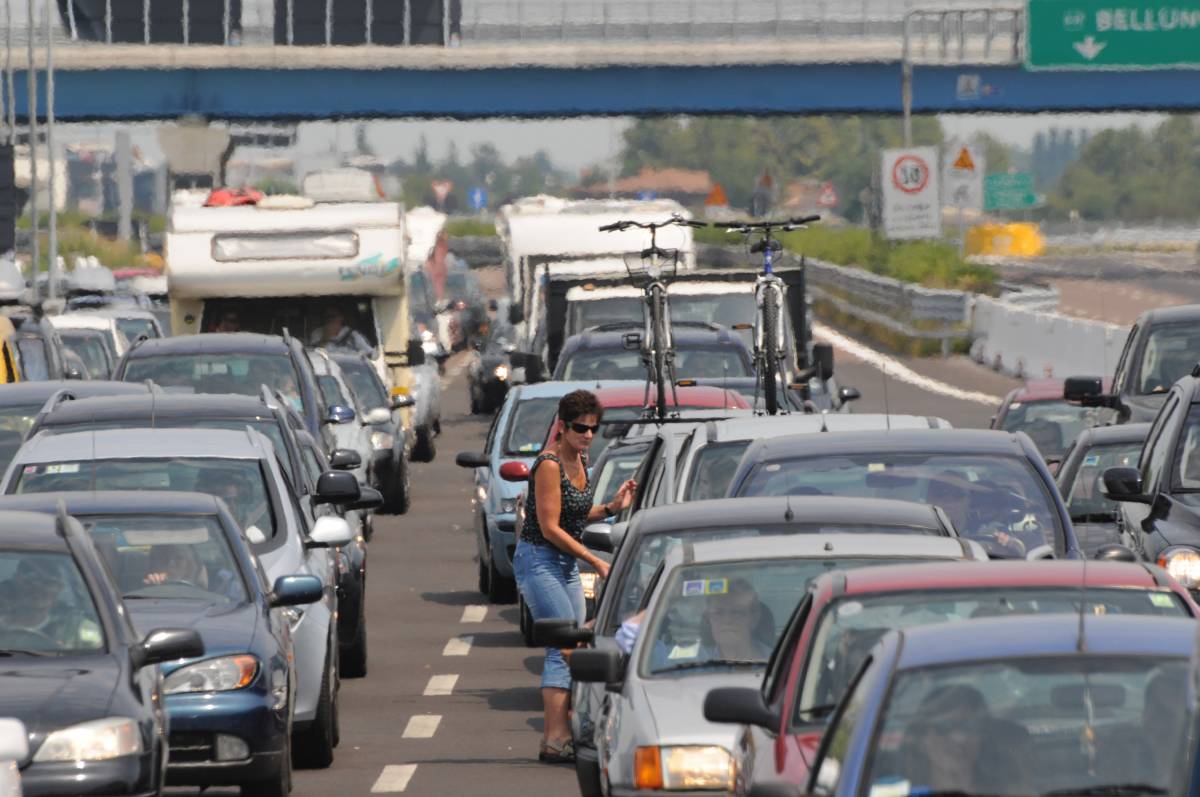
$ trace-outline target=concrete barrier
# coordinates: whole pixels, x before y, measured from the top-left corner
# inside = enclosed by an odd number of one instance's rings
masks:
[[[975,360],[1012,376],[1029,378],[1046,377],[1061,378],[1072,375],[1110,375],[1114,370],[1129,330],[1124,326],[1069,317],[1058,314],[1027,309],[986,297],[977,296],[974,301],[972,316],[972,355]]]

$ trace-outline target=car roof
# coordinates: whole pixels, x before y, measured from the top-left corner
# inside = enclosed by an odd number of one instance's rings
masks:
[[[1088,428],[1081,433],[1081,439],[1086,441],[1088,446],[1122,443],[1144,442],[1152,424],[1148,422],[1142,423],[1130,423]]]
[[[88,421],[106,421],[124,419],[142,420],[153,417],[168,418],[206,416],[220,418],[246,419],[271,415],[275,406],[266,404],[260,399],[243,395],[220,394],[155,393],[137,396],[88,398],[58,403],[43,419],[44,425],[72,424]]]
[[[752,440],[770,436],[806,433],[881,430],[923,429],[950,427],[947,421],[931,416],[899,415],[887,415],[875,413],[816,413],[812,414],[792,413],[787,415],[735,417],[726,420],[712,421],[706,425],[706,437],[709,442],[720,442],[740,440]]]
[[[1196,625],[1193,619],[1146,616],[1086,615],[1082,618],[1084,645],[1080,645],[1080,616],[1073,614],[974,619],[969,622],[913,627],[899,633],[903,640],[898,669],[911,669],[932,666],[1030,656],[1061,656],[1079,654],[1081,646],[1087,655],[1140,655],[1152,658],[1161,657],[1185,658],[1191,656],[1196,640]]]
[[[961,544],[958,539],[919,535],[881,534],[835,534],[748,537],[691,543],[685,539],[681,545],[673,547],[667,559],[667,569],[689,560],[696,563],[728,561],[750,561],[773,558],[806,557],[834,559],[841,558],[941,558],[959,560],[966,558],[970,549]]]
[[[243,332],[238,333],[209,333],[151,339],[147,339],[131,350],[128,356],[137,357],[176,354],[209,353],[265,353],[287,355],[290,349],[282,336]]]
[[[58,391],[66,390],[77,396],[107,396],[148,394],[149,389],[144,382],[120,382],[104,380],[52,380],[50,381],[31,381],[0,385],[0,406],[7,406],[36,403],[43,404]]]
[[[519,396],[520,400],[535,398],[561,397],[575,390],[593,390],[627,386],[636,386],[644,388],[644,382],[640,380],[579,380],[577,381],[547,381],[531,384],[522,385],[519,389]]]
[[[0,547],[21,546],[51,547],[68,551],[66,541],[58,531],[56,516],[42,512],[3,510],[0,514]]]
[[[862,595],[874,593],[977,588],[1002,590],[1006,588],[1039,587],[1066,587],[1077,589],[1085,582],[1090,587],[1167,588],[1170,583],[1166,572],[1145,563],[1105,561],[1051,560],[1032,564],[1022,561],[1000,561],[886,566],[845,572],[835,577],[843,580],[840,589],[845,595]],[[822,579],[830,578],[835,574],[825,574]]]
[[[723,498],[686,502],[646,508],[638,512],[635,521],[640,534],[718,526],[825,522],[844,524],[860,523],[866,524],[909,525],[937,528],[941,525],[931,505],[889,499],[830,496],[773,496],[745,498]]]
[[[1138,326],[1150,324],[1200,321],[1200,303],[1170,307],[1157,308],[1146,311],[1138,319]]]
[[[19,510],[38,512],[53,512],[60,501],[65,503],[68,513],[74,515],[114,514],[129,515],[219,514],[218,500],[212,496],[198,492],[142,490],[131,491],[55,492],[0,496],[0,511]]]
[[[673,391],[668,391],[668,406],[693,406],[719,408],[749,409],[750,405],[739,393],[713,386],[692,385],[675,387]],[[657,406],[657,399],[654,390],[647,392],[645,382],[635,382],[629,385],[617,387],[603,387],[593,390],[601,405],[608,409],[648,406]]]
[[[1017,434],[996,430],[958,429],[919,430],[910,429],[847,432],[826,436],[796,434],[756,440],[746,452],[743,463],[789,458],[802,455],[892,453],[915,451],[926,453],[963,453],[1026,456]]]
[[[259,433],[229,430],[180,428],[165,433],[160,429],[126,429],[81,431],[55,435],[38,433],[20,448],[13,462],[26,463],[42,463],[72,460],[128,459],[150,457],[185,457],[239,459],[260,459],[264,453]]]

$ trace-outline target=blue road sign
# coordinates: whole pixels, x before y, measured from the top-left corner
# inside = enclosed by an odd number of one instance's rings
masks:
[[[487,206],[488,200],[488,194],[486,189],[482,187],[474,187],[469,190],[468,196],[471,207],[476,211],[481,211]]]

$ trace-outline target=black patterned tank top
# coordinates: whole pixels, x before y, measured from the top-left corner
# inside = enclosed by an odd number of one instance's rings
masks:
[[[581,490],[572,483],[560,459],[554,454],[546,453],[537,457],[530,471],[529,488],[526,500],[524,521],[521,532],[521,540],[529,544],[545,546],[550,544],[543,536],[537,517],[534,475],[538,466],[544,461],[552,460],[559,464],[561,478],[561,503],[559,524],[572,538],[580,539],[587,523],[587,518],[592,506],[592,498],[593,486],[589,478],[585,489]]]

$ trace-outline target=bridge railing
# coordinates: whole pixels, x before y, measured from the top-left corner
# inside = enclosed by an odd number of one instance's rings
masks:
[[[916,0],[33,0],[38,38],[44,36],[44,14],[52,14],[57,43],[283,45],[363,45],[552,43],[619,42],[752,42],[757,41],[879,39],[898,41],[908,35],[915,53],[930,58],[953,49],[954,42],[997,40],[999,49],[1018,40],[1023,22],[1015,11],[1008,20],[994,13],[980,14],[980,0],[949,0],[934,8]],[[8,16],[0,16],[6,42],[22,46],[28,38],[28,4],[12,0]]]

